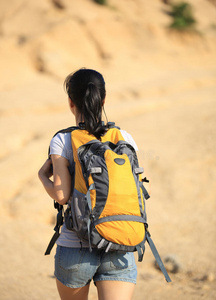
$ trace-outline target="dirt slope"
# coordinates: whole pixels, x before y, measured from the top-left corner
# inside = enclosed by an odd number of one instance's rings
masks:
[[[1,194],[2,202],[1,212],[0,258],[0,299],[29,300],[45,300],[58,299],[53,273],[53,252],[49,258],[42,255],[53,232],[55,214],[51,200],[45,193],[37,177],[37,171],[46,158],[49,141],[57,130],[74,124],[74,120],[68,109],[67,98],[62,86],[64,78],[71,72],[81,67],[95,68],[104,74],[107,86],[106,112],[109,118],[132,134],[139,148],[140,161],[145,168],[146,175],[151,179],[151,199],[147,201],[148,220],[152,235],[162,256],[172,256],[180,268],[176,274],[170,274],[173,280],[172,284],[166,284],[161,273],[154,268],[152,255],[147,245],[144,262],[138,264],[139,273],[134,299],[173,299],[215,299],[216,275],[215,255],[216,237],[215,197],[216,163],[215,119],[216,107],[215,101],[216,89],[216,7],[208,0],[191,0],[197,22],[197,33],[175,33],[167,28],[170,22],[169,7],[164,1],[110,0],[108,6],[100,6],[89,0],[70,1],[26,0],[0,1],[0,92],[1,96],[0,113],[0,136],[1,140],[0,157]],[[95,299],[96,291],[92,285],[90,299]]]

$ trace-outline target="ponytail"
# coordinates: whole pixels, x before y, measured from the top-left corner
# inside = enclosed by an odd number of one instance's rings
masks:
[[[102,108],[106,93],[105,88],[105,83],[102,75],[95,70],[87,69],[81,69],[69,75],[66,79],[64,84],[69,97],[73,101],[81,115],[81,119],[84,120],[85,128],[89,133],[94,135],[97,139],[101,139],[101,136],[105,133],[106,129],[102,122]]]
[[[95,135],[96,139],[100,139],[101,135],[105,133],[105,126],[104,128],[101,118],[102,120],[102,112],[103,100],[101,99],[100,92],[93,82],[89,82],[86,91],[83,101],[83,103],[82,114],[85,121],[85,128],[89,133]]]

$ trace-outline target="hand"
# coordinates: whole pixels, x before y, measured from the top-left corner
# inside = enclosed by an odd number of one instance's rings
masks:
[[[52,162],[50,158],[49,159],[48,158],[40,169],[38,173],[38,175],[40,179],[44,176],[47,178],[50,178],[53,174]]]

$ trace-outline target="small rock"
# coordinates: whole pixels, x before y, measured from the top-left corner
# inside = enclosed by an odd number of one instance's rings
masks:
[[[66,8],[65,7],[64,3],[60,0],[52,0],[53,5],[58,9],[62,10]]]
[[[213,282],[215,279],[215,275],[213,273],[209,273],[211,274],[208,274],[207,280],[210,282]]]
[[[210,274],[206,274],[199,277],[195,277],[194,276],[193,281],[198,282],[208,282],[206,281],[211,282],[213,282],[215,279],[215,275],[212,273],[208,273]]]

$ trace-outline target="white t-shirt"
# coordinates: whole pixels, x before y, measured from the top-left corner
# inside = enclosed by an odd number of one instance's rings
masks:
[[[61,156],[65,158],[69,161],[70,167],[70,168],[74,168],[73,152],[72,148],[71,139],[71,133],[59,133],[54,137],[53,137],[50,143],[50,154],[56,154]],[[63,224],[61,231],[60,237],[58,239],[56,243],[61,246],[68,247],[73,247],[77,248],[84,247],[89,247],[89,246],[88,242],[83,242],[81,243],[75,232],[71,231],[66,228],[65,224]],[[130,134],[123,130],[120,130],[123,137],[125,141],[126,141],[132,145],[136,151],[138,150],[137,146],[135,142]]]

